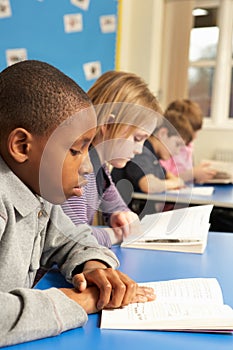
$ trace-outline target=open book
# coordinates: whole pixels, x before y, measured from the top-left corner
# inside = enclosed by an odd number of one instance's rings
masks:
[[[154,288],[156,296],[156,300],[151,302],[130,304],[120,309],[108,310],[107,309],[102,311],[100,327],[105,329],[150,330],[156,330],[213,332],[233,332],[233,310],[230,306],[224,305],[222,291],[217,279],[213,278],[190,278],[141,284],[142,285]]]
[[[209,220],[210,214],[213,208],[213,205],[202,205],[198,206],[190,207],[159,213],[144,216],[141,222],[142,230],[143,234],[139,236],[129,236],[122,242],[121,246],[127,248],[135,248],[173,251],[197,253],[203,253],[206,247],[207,243],[209,228],[210,227]]]
[[[172,190],[168,190],[166,193],[168,194],[193,196],[210,196],[212,195],[214,191],[214,187],[212,186],[202,186],[196,187],[192,186],[188,186],[183,188]]]
[[[215,176],[214,178],[207,181],[206,182],[206,183],[219,184],[226,184],[233,183],[233,162],[222,161],[212,160],[206,160],[208,159],[204,160],[201,162],[209,163],[209,167],[217,171]]]

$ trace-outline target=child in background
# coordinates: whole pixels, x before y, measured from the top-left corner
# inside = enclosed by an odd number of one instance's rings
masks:
[[[90,98],[95,107],[97,114],[98,125],[96,134],[92,142],[92,146],[90,150],[90,156],[94,169],[93,173],[87,176],[88,182],[83,191],[83,196],[79,197],[72,197],[62,205],[63,210],[72,220],[76,224],[84,223],[93,224],[94,216],[98,210],[103,213],[104,221],[106,227],[100,227],[92,226],[93,234],[97,239],[100,244],[110,247],[113,244],[119,243],[126,237],[132,233],[140,232],[140,224],[138,216],[130,210],[120,195],[112,180],[109,170],[109,165],[119,168],[124,167],[127,162],[135,156],[135,154],[141,153],[144,142],[154,130],[157,120],[158,114],[162,111],[156,98],[150,91],[145,83],[141,78],[134,74],[124,72],[110,71],[103,74],[94,84],[88,92]]]
[[[188,119],[193,129],[193,137],[190,143],[181,147],[180,152],[167,160],[159,160],[164,168],[175,175],[180,177],[186,182],[193,181],[200,184],[205,182],[211,179],[216,175],[216,171],[210,168],[210,164],[207,162],[203,162],[196,166],[193,166],[193,141],[197,136],[198,131],[202,129],[203,115],[202,111],[197,103],[187,99],[181,99],[173,101],[169,104],[164,114],[166,117],[166,113],[172,110],[179,112]]]
[[[193,136],[193,131],[187,119],[178,112],[174,111],[170,111],[162,119],[159,125],[149,139],[144,144],[143,152],[135,157],[132,161],[128,162],[124,168],[120,169],[113,168],[112,175],[114,181],[117,185],[123,182],[124,186],[120,185],[119,190],[123,193],[127,193],[127,187],[132,186],[132,191],[148,193],[161,192],[171,189],[179,188],[184,186],[184,183],[182,179],[165,170],[159,163],[161,159],[166,160],[178,153],[183,145],[189,143]],[[145,204],[144,201],[132,200],[131,205],[132,209],[142,216],[142,210]],[[147,213],[156,211],[156,207],[147,205]]]
[[[214,178],[218,170],[213,169],[208,162],[203,162],[196,166],[193,166],[193,144],[191,141],[189,144],[181,148],[180,153],[174,156],[169,160],[165,161],[161,161],[161,164],[168,170],[181,177],[186,182],[195,181],[193,182],[201,184]],[[165,115],[171,111],[178,111],[189,120],[194,132],[194,136],[192,142],[197,137],[197,133],[202,127],[203,114],[198,104],[188,99],[182,99],[180,100],[176,100],[169,104],[165,112]],[[215,206],[212,211],[210,217],[210,224],[211,222],[210,230],[220,232],[233,232],[233,213],[232,209],[226,208],[219,208]]]
[[[40,61],[24,61],[11,66],[0,72],[0,171],[1,175],[0,190],[0,303],[1,307],[0,324],[0,346],[4,346],[55,335],[69,329],[82,326],[87,321],[87,314],[96,312],[104,307],[119,307],[132,302],[153,300],[154,296],[151,290],[140,287],[126,275],[114,269],[119,264],[115,255],[108,249],[99,245],[87,225],[75,226],[63,212],[59,204],[72,195],[81,195],[81,188],[85,181],[85,176],[91,169],[88,153],[89,144],[95,134],[96,116],[90,99],[76,83],[54,67]],[[46,290],[35,290],[31,289],[39,265],[49,268],[56,264],[69,282],[73,282],[75,288],[53,288]]]

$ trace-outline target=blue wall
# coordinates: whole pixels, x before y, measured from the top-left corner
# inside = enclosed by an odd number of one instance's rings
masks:
[[[49,63],[57,67],[76,81],[84,90],[88,90],[99,75],[109,70],[115,69],[115,57],[117,14],[117,0],[0,0],[0,71],[8,65],[24,59],[38,59]],[[65,17],[68,23],[68,30],[65,26]],[[100,24],[100,17],[104,23],[102,28]],[[87,69],[85,75],[84,66],[87,63]]]

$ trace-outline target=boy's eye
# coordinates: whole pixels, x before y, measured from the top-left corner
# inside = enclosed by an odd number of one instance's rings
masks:
[[[140,142],[145,141],[146,138],[144,137],[135,137],[134,140],[136,142]]]
[[[80,155],[82,152],[80,150],[70,149],[70,152],[72,156]]]

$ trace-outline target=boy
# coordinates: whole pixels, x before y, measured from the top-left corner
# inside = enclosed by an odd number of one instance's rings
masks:
[[[183,187],[184,183],[182,179],[173,175],[162,168],[159,162],[160,159],[169,159],[172,155],[177,154],[184,143],[189,143],[192,138],[192,129],[189,122],[180,113],[173,111],[166,114],[166,117],[162,117],[158,127],[145,143],[142,153],[135,156],[134,159],[126,164],[125,168],[121,169],[114,168],[112,172],[112,177],[116,184],[119,182],[118,187],[124,197],[124,193],[129,194],[130,190],[127,190],[126,186],[131,187],[131,191],[148,193],[161,192],[171,189]],[[130,207],[142,217],[142,210],[145,205],[145,201],[132,200]],[[155,212],[156,208],[149,201],[145,208],[144,212],[151,213]],[[130,199],[124,198],[127,203]]]
[[[191,126],[193,130],[193,136],[192,140],[188,144],[183,146],[178,154],[176,154],[167,160],[160,160],[161,165],[168,171],[175,175],[180,177],[186,182],[204,183],[214,177],[216,173],[215,169],[211,169],[209,162],[203,162],[197,165],[193,166],[193,142],[197,137],[198,132],[202,129],[203,117],[203,113],[199,105],[195,102],[191,100],[187,99],[179,99],[172,102],[168,105],[164,114],[166,116],[167,113],[172,113],[169,111],[176,111],[182,114],[189,121]]]
[[[93,313],[105,307],[118,307],[132,302],[153,300],[154,296],[151,290],[138,287],[136,283],[119,271],[114,270],[118,265],[118,260],[111,251],[98,245],[87,225],[76,227],[64,213],[58,204],[74,195],[80,196],[82,192],[81,188],[85,183],[85,175],[91,171],[91,165],[87,154],[89,145],[95,133],[96,117],[89,98],[76,83],[54,67],[40,61],[23,61],[7,68],[0,73],[0,172],[1,176],[0,189],[0,303],[1,307],[0,326],[0,346],[9,345],[54,335],[71,328],[82,326],[86,321],[88,313]],[[31,289],[37,269],[41,266],[49,268],[56,263],[68,281],[73,282],[75,288],[52,289],[40,291]]]

